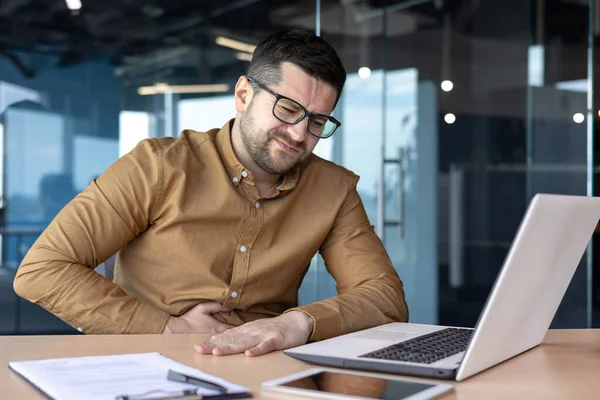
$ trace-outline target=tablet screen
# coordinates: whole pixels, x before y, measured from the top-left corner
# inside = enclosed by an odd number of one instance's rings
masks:
[[[348,374],[333,372],[319,372],[319,373],[285,383],[281,384],[280,386],[314,391],[322,393],[340,394],[340,395],[387,400],[400,400],[427,390],[435,386],[435,385],[414,382]]]

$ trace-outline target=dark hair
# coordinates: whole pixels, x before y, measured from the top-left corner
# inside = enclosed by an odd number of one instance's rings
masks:
[[[260,42],[255,49],[248,70],[249,76],[264,84],[278,84],[281,79],[281,63],[286,62],[292,63],[310,76],[332,86],[337,92],[336,104],[341,94],[346,78],[346,72],[335,50],[324,40],[310,31],[294,29],[277,32],[267,37]]]

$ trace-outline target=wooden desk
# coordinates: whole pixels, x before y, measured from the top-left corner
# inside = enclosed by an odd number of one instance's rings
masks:
[[[279,352],[260,357],[250,358],[240,355],[225,357],[201,356],[194,353],[192,345],[200,341],[206,335],[142,335],[119,336],[0,336],[0,361],[4,368],[0,373],[0,399],[38,400],[44,398],[23,380],[8,369],[8,361],[23,360],[157,351],[175,360],[224,378],[252,389],[256,399],[282,398],[281,394],[274,396],[260,393],[260,382],[305,370],[311,366],[288,357]],[[460,383],[455,383],[455,392],[443,399],[510,399],[600,399],[600,330],[557,330],[550,331],[543,345]]]

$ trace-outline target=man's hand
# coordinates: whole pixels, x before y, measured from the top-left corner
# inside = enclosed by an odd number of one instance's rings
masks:
[[[300,311],[292,311],[278,317],[254,321],[213,336],[210,341],[194,346],[197,352],[201,354],[226,355],[244,352],[248,356],[256,356],[305,344],[313,331],[314,323],[311,317]]]
[[[220,312],[230,312],[231,310],[223,306],[217,302],[205,302],[197,305],[187,311],[179,317],[170,317],[162,333],[167,334],[196,333],[220,333],[232,328],[232,326],[216,321],[211,315]]]

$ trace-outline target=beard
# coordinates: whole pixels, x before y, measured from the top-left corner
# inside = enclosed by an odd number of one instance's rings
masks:
[[[306,150],[304,143],[291,140],[285,131],[280,131],[274,130],[266,132],[262,132],[256,125],[250,109],[249,109],[241,116],[240,127],[240,134],[242,142],[248,154],[256,165],[266,172],[273,174],[280,175],[287,173],[301,163],[305,157]],[[281,149],[275,141],[276,140],[298,151],[293,153]]]

